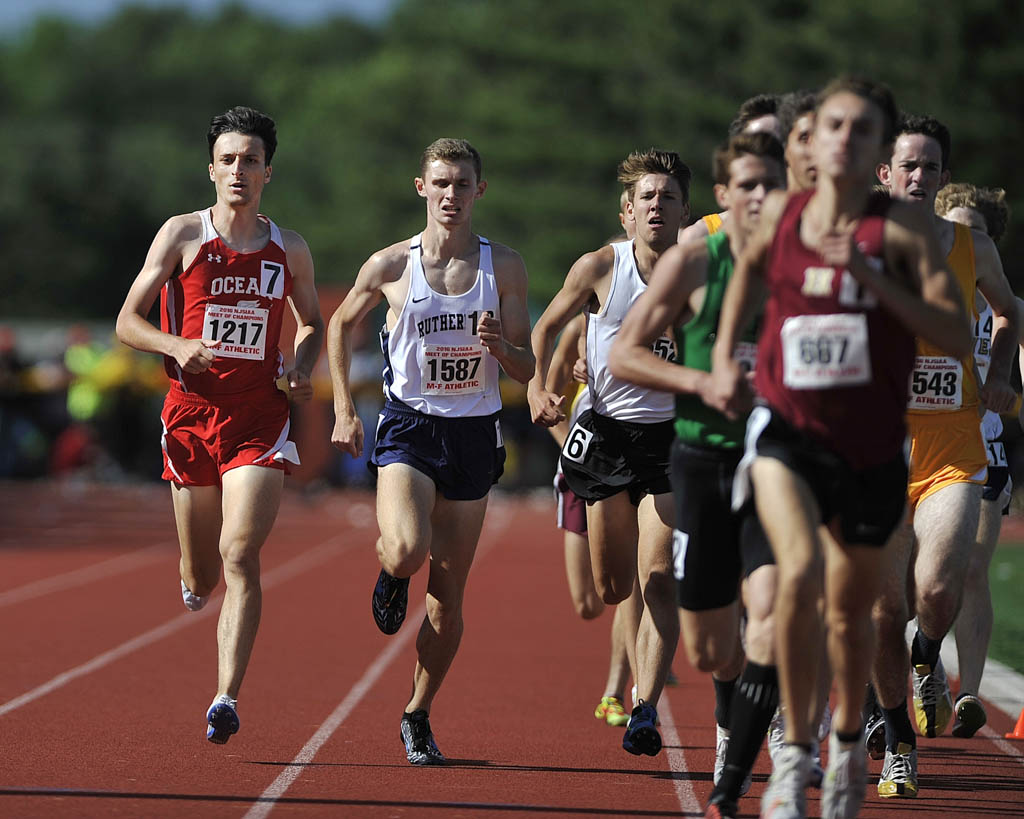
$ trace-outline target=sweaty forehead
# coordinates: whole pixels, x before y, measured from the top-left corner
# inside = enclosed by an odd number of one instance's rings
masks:
[[[252,154],[265,155],[265,148],[262,140],[259,136],[243,134],[236,132],[226,132],[219,136],[214,144],[213,155],[217,156],[225,154],[240,154],[245,155]]]
[[[895,140],[893,151],[893,161],[898,161],[912,159],[922,161],[928,160],[936,162],[941,162],[941,147],[935,138],[921,134],[902,134]]]
[[[475,181],[475,172],[473,164],[470,160],[452,160],[434,159],[426,167],[424,179],[468,180]]]
[[[664,191],[671,190],[681,194],[681,188],[677,180],[668,174],[649,173],[643,175],[638,181],[636,185],[636,193],[655,191]]]

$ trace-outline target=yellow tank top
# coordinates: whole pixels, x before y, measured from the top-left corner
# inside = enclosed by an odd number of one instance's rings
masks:
[[[951,412],[978,407],[978,388],[970,356],[958,361],[948,356],[936,346],[918,338],[915,368],[911,381],[909,413]],[[958,284],[965,307],[973,324],[978,315],[974,294],[977,285],[973,239],[969,227],[956,222],[953,246],[947,257],[947,263]]]
[[[702,220],[705,224],[708,230],[709,235],[713,235],[722,229],[723,223],[721,216],[717,213],[712,213],[702,217]]]

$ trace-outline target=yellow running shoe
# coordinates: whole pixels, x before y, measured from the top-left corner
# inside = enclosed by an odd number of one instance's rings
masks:
[[[921,735],[931,738],[941,736],[946,730],[953,717],[953,704],[948,683],[941,660],[932,668],[924,664],[913,666],[913,707],[918,730]]]
[[[878,795],[883,798],[901,797],[906,798],[915,798],[918,792],[917,775],[917,751],[908,744],[899,742],[895,753],[886,749],[884,766],[877,787]]]
[[[629,716],[625,711],[623,706],[617,697],[609,696],[604,696],[594,712],[594,716],[598,719],[604,719],[608,725],[618,727],[626,725],[629,720]]]

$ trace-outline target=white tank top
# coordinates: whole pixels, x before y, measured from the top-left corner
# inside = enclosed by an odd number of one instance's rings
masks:
[[[594,412],[618,420],[642,423],[656,423],[674,418],[674,398],[672,394],[643,388],[614,377],[608,367],[608,352],[630,306],[647,288],[636,267],[633,251],[633,240],[611,244],[615,254],[615,264],[607,298],[600,313],[589,315],[587,325],[587,354],[588,380],[592,395]],[[654,344],[655,351],[666,357],[674,359],[674,344],[666,335]]]
[[[381,333],[381,346],[385,357],[384,392],[386,398],[399,401],[422,413],[447,417],[486,416],[502,408],[498,383],[499,365],[480,343],[476,334],[478,321],[484,313],[499,316],[499,297],[493,269],[491,247],[485,238],[479,237],[479,264],[477,278],[468,291],[458,295],[444,295],[433,290],[426,280],[422,264],[421,233],[410,241],[408,294],[395,325],[389,332],[385,326]]]

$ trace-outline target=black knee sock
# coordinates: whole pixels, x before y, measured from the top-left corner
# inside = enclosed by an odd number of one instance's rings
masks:
[[[935,640],[928,637],[918,628],[913,639],[911,649],[911,661],[914,666],[925,664],[934,670],[939,658],[942,639]]]
[[[886,748],[891,752],[895,752],[899,742],[909,744],[912,748],[916,747],[916,736],[909,719],[906,698],[896,708],[890,709],[882,708],[885,719]]]
[[[723,728],[729,728],[734,691],[740,677],[724,681],[711,676],[714,685],[716,705],[715,710],[715,718],[718,725]]]
[[[759,665],[748,660],[736,686],[730,725],[730,738],[725,767],[717,789],[733,800],[738,800],[743,781],[752,768],[759,752],[778,704],[779,696],[776,667]]]

